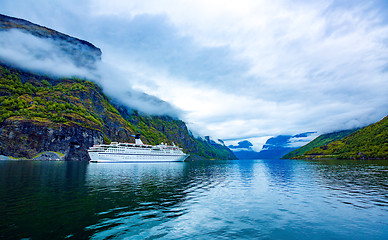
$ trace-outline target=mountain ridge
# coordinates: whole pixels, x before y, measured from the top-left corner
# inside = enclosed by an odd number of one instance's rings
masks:
[[[388,116],[387,116],[377,122],[352,132],[346,136],[343,137],[325,144],[322,144],[304,152],[291,158],[312,159],[322,159],[326,158],[343,159],[388,159]]]
[[[107,143],[114,141],[129,142],[133,133],[141,133],[143,142],[149,144],[170,143],[174,142],[191,155],[191,159],[237,159],[234,155],[226,146],[209,144],[206,140],[193,137],[188,130],[186,125],[183,121],[167,116],[151,116],[140,114],[132,109],[112,101],[96,83],[78,78],[61,78],[49,76],[25,70],[2,59],[0,65],[0,155],[16,158],[31,159],[44,155],[50,157],[49,151],[60,159],[69,160],[89,160],[87,149],[94,144]],[[24,23],[23,31],[37,33],[25,27],[36,28],[43,34],[43,37],[53,39],[58,46],[64,41],[68,44],[59,48],[71,56],[75,63],[82,67],[92,68],[94,63],[101,57],[101,50],[92,44],[87,44],[87,49],[80,45],[87,41],[71,40],[72,37],[47,28],[41,32],[40,26],[21,19],[17,19],[12,22]],[[0,31],[7,31],[15,25],[9,24],[5,29],[4,22],[14,18],[0,15]],[[54,36],[62,36],[65,40],[55,40]],[[75,41],[77,46],[70,45]],[[49,36],[44,35],[48,30]]]
[[[345,137],[358,130],[359,129],[353,129],[349,130],[346,130],[334,132],[333,133],[323,134],[319,136],[307,144],[301,147],[296,149],[289,153],[283,156],[282,159],[288,159],[293,158],[297,156],[303,155],[306,152],[313,149],[313,148],[322,146],[330,143],[334,141],[339,140]]]
[[[307,132],[294,135],[280,135],[267,139],[266,143],[265,143],[260,151],[254,151],[252,148],[253,144],[247,140],[242,141],[238,142],[237,146],[230,145],[229,147],[235,154],[239,159],[275,159],[280,158],[286,154],[298,148],[291,145],[295,142],[305,142],[307,138],[316,132]]]

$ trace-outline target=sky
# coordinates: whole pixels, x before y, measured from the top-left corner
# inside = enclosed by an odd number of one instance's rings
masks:
[[[215,139],[224,139],[228,145],[247,139],[256,145],[262,145],[270,137],[280,135],[293,135],[305,132],[325,133],[364,126],[378,121],[388,114],[388,3],[383,0],[367,1],[323,0],[230,0],[226,1],[178,0],[87,0],[83,1],[67,0],[2,0],[0,13],[24,19],[90,42],[102,49],[102,60],[110,69],[104,79],[105,86],[120,86],[109,90],[109,94],[114,95],[127,89],[155,96],[170,104],[179,118],[185,121],[192,132],[202,136],[209,135]]]

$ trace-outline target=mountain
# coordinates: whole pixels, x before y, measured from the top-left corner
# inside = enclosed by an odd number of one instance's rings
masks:
[[[359,129],[353,129],[351,130],[347,130],[336,132],[321,135],[316,138],[312,141],[305,145],[283,156],[282,158],[286,159],[290,159],[299,156],[303,155],[304,153],[313,149],[314,148],[323,146],[332,142],[343,138],[358,130]]]
[[[238,142],[238,145],[237,146],[231,145],[229,145],[229,148],[236,150],[248,150],[246,151],[252,150],[253,152],[252,148],[253,144],[247,140],[243,140],[243,141]]]
[[[271,159],[280,158],[287,153],[294,150],[296,148],[289,145],[290,141],[290,139],[294,136],[286,135],[280,135],[275,137],[269,138],[265,144],[262,149],[258,154],[258,158],[265,159]]]
[[[227,146],[230,148],[228,149],[231,149],[238,159],[255,159],[259,158],[257,156],[258,152],[253,150],[253,148],[252,150],[253,144],[247,140],[243,140],[243,141],[238,142],[237,146],[231,145]]]
[[[89,160],[87,149],[94,144],[107,143],[114,141],[128,142],[133,141],[131,135],[138,133],[142,134],[142,141],[147,144],[174,143],[183,148],[185,152],[190,153],[192,159],[235,159],[234,154],[223,144],[210,143],[203,139],[192,136],[183,121],[169,116],[152,116],[141,114],[136,111],[125,106],[105,95],[102,88],[93,82],[77,78],[59,78],[28,70],[21,69],[19,64],[3,58],[0,61],[0,155],[14,158],[33,159]],[[63,54],[68,55],[75,65],[92,70],[101,57],[101,50],[89,43],[21,19],[0,15],[0,32],[5,32],[16,29],[20,29],[26,33],[52,41],[54,46]],[[49,51],[38,54],[51,54]]]
[[[315,133],[316,132],[307,132],[303,133],[294,135],[280,135],[275,137],[269,138],[263,146],[262,150],[259,152],[253,150],[252,148],[253,144],[246,140],[239,142],[237,146],[230,145],[229,147],[239,159],[275,159],[280,158],[286,154],[296,149],[293,145],[293,143],[306,142],[306,138]]]
[[[70,58],[74,65],[82,67],[94,69],[95,63],[101,60],[102,53],[100,49],[96,47],[92,44],[86,41],[72,37],[54,30],[32,23],[23,19],[16,18],[0,14],[0,31],[8,31],[17,30],[31,35],[37,37],[41,39],[49,40],[52,44],[56,46],[56,51],[48,52],[50,51],[46,51],[42,52],[47,55],[38,57],[52,57],[53,54],[65,55]]]
[[[326,158],[349,159],[388,159],[388,115],[380,121],[358,130],[343,138],[315,148],[307,151],[303,154],[295,156],[295,158]]]

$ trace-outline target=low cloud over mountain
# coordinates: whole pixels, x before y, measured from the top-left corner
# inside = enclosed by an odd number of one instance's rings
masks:
[[[2,12],[8,15],[24,18],[92,42],[103,49],[103,61],[126,75],[118,85],[160,98],[182,110],[182,117],[196,133],[223,139],[228,143],[248,139],[262,139],[280,135],[292,135],[300,132],[317,131],[321,134],[334,131],[362,127],[377,121],[388,113],[388,47],[387,43],[388,30],[387,5],[385,1],[309,1],[273,0],[251,1],[247,0],[213,1],[138,1],[101,1],[97,0],[83,1],[68,0],[50,1],[3,0]],[[116,85],[116,77],[108,77],[106,86]],[[113,95],[118,90],[112,89]]]
[[[55,77],[73,77],[84,78],[95,81],[102,86],[104,90],[110,97],[132,109],[149,114],[158,115],[168,115],[176,117],[180,111],[175,107],[168,103],[156,97],[134,89],[131,84],[131,78],[134,77],[123,72],[113,66],[101,60],[101,50],[88,42],[74,38],[50,29],[36,25],[27,21],[0,15],[0,62],[19,67],[23,69]]]
[[[286,154],[301,146],[306,144],[312,140],[316,136],[316,132],[307,132],[291,136],[289,135],[282,135],[270,138],[265,143],[260,151],[253,150],[253,144],[246,140],[238,142],[238,145],[230,145],[228,146],[235,154],[239,159],[269,159],[280,158]]]

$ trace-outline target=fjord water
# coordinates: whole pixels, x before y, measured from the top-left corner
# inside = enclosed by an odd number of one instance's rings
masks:
[[[388,161],[314,161],[290,160],[241,160],[239,161],[214,161],[163,163],[91,164],[76,162],[0,161],[0,239],[267,239],[385,239],[388,235]]]

